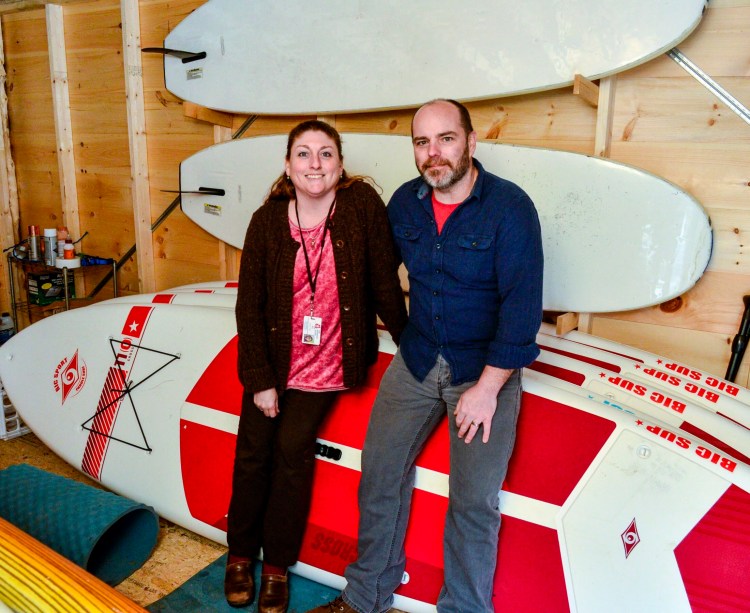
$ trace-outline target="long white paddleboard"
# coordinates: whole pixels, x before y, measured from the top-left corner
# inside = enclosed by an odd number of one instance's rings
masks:
[[[699,203],[690,195],[673,184],[644,171],[604,159],[561,151],[479,142],[475,155],[487,170],[520,185],[533,199],[541,219],[545,258],[544,309],[562,311],[599,312],[631,310],[664,302],[689,290],[703,273],[711,255],[712,237],[709,219]],[[209,233],[241,249],[251,215],[262,202],[274,180],[282,173],[286,144],[286,136],[267,136],[233,141],[209,147],[184,160],[181,165],[181,191],[196,192],[202,187],[223,190],[224,196],[190,193],[182,194],[183,212]],[[346,171],[372,177],[382,189],[385,202],[400,185],[416,175],[410,138],[402,136],[347,134],[342,136]]]
[[[324,0],[312,7],[302,0],[210,0],[187,17],[165,38],[164,47],[184,53],[164,57],[165,84],[173,94],[204,106],[237,113],[296,114],[347,112],[414,106],[439,96],[466,100],[483,99],[557,88],[571,84],[576,73],[594,79],[636,66],[674,47],[692,32],[701,19],[706,0],[524,0],[476,0],[469,5],[453,0],[443,2],[383,0],[375,2]]]
[[[746,611],[750,605],[750,579],[743,563],[750,557],[750,466],[697,436],[551,375],[527,370],[516,448],[500,499],[503,516],[494,589],[496,606],[518,611],[707,610],[720,604],[725,611]],[[234,447],[242,391],[236,376],[236,334],[231,308],[154,303],[140,305],[114,301],[56,315],[25,329],[0,348],[0,378],[23,418],[46,444],[72,464],[116,491],[154,506],[161,515],[202,535],[224,543]],[[359,456],[377,386],[394,348],[387,340],[365,386],[343,394],[320,432],[313,503],[297,572],[335,586],[343,585],[342,570],[356,556],[357,498]],[[448,458],[446,423],[442,424],[421,455],[406,547],[407,571],[394,606],[407,611],[433,611],[442,580],[442,531],[446,508]]]

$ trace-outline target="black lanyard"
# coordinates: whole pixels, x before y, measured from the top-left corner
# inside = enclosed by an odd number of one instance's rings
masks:
[[[336,202],[335,197],[329,208],[324,225],[322,238],[320,243],[321,247],[321,255],[318,262],[314,277],[312,273],[309,260],[298,212],[298,202],[295,198],[295,212],[298,226],[300,233],[303,250],[306,266],[307,275],[311,290],[311,315],[314,304],[314,300],[318,275],[323,257],[323,250],[328,229],[331,215]]]

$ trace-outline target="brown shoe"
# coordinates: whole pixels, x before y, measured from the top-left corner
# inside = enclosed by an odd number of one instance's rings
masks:
[[[261,583],[258,600],[258,613],[286,613],[289,602],[289,596],[288,577],[285,575],[271,574],[261,574]]]
[[[254,581],[252,573],[252,565],[250,561],[241,561],[227,565],[225,573],[224,588],[225,597],[229,605],[235,607],[243,607],[249,605],[254,600]]]
[[[306,613],[358,613],[355,609],[350,606],[343,600],[342,596],[340,596],[328,603],[310,610]]]

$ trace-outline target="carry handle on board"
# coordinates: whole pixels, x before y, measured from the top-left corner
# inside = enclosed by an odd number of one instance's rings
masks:
[[[163,189],[159,191],[168,193],[191,194],[198,194],[216,196],[225,196],[226,193],[224,189],[220,188],[199,187],[198,190],[169,190]]]
[[[726,381],[734,382],[746,349],[750,340],[750,295],[744,295],[743,300],[745,307],[738,334],[733,339],[731,351],[732,351],[729,363],[725,377]]]
[[[171,55],[182,60],[182,63],[188,63],[206,58],[207,56],[206,52],[191,52],[166,48],[160,47],[151,47],[147,48],[143,48],[141,52],[148,53],[159,53],[163,55]]]

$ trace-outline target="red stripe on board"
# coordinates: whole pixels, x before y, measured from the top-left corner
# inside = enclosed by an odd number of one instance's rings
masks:
[[[207,289],[197,289],[193,291],[196,293],[206,293],[211,294],[215,293],[215,290]]]
[[[237,336],[234,336],[216,356],[187,396],[186,401],[194,404],[230,414],[240,416],[242,405],[243,387],[239,380],[237,372]]]
[[[717,448],[746,464],[750,464],[750,458],[740,452],[728,444],[689,422],[683,421],[679,427],[683,431],[698,437],[704,442]]]
[[[152,300],[152,303],[165,304],[170,304],[175,299],[176,295],[174,294],[156,294]]]
[[[587,363],[594,365],[598,367],[619,373],[621,369],[619,366],[597,359],[552,347],[543,345],[539,345],[540,348],[546,351],[575,359]]]
[[[377,361],[369,368],[367,379],[363,385],[341,393],[320,428],[318,436],[323,439],[336,443],[360,449],[363,445],[372,407],[383,374],[392,360],[393,356],[389,354],[379,353]]]
[[[559,366],[551,365],[540,361],[536,361],[527,367],[527,368],[574,384],[580,387],[584,382],[586,377],[582,374]]]
[[[498,554],[498,565],[495,572],[493,601],[496,611],[511,610],[515,613],[563,612],[570,611],[559,544],[556,530],[532,524],[519,519],[504,516],[499,535]]]
[[[358,520],[357,491],[360,478],[359,472],[329,462],[317,461],[311,508],[299,560],[342,576],[347,565],[356,559]],[[406,565],[409,581],[398,588],[395,593],[425,602],[436,603],[443,581],[442,537],[447,503],[447,498],[415,489],[409,525],[405,543]]]
[[[105,382],[97,407],[97,413],[90,426],[93,431],[89,433],[82,461],[82,471],[99,481],[104,458],[110,440],[109,436],[112,432],[117,415],[122,402],[126,376],[125,372],[115,367],[110,367]]]
[[[189,512],[195,518],[209,525],[225,531],[227,527],[226,516],[231,495],[233,465],[236,440],[236,435],[181,419],[180,424],[180,453],[183,487]]]
[[[311,508],[299,558],[301,561],[317,568],[322,568],[338,575],[343,575],[345,567],[356,558],[358,514],[357,495],[360,473],[325,461],[316,461]]]
[[[602,417],[584,412],[557,402],[528,393],[524,393],[517,431],[517,438],[504,487],[507,491],[557,505],[563,504],[615,429],[615,423]]]
[[[744,613],[750,610],[750,574],[747,569],[750,558],[750,494],[732,484],[722,496],[675,549],[675,555],[692,610],[698,612],[718,611]]]
[[[132,306],[122,330],[122,335],[134,338],[140,338],[144,331],[153,308],[148,306]]]

